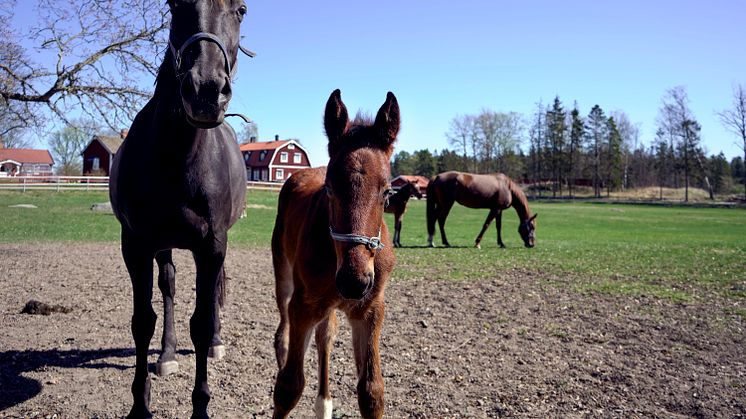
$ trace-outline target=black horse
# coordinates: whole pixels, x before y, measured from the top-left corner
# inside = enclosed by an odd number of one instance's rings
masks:
[[[164,331],[158,369],[162,374],[175,370],[175,353],[176,341],[173,325],[173,299],[175,291],[175,270],[170,249],[178,248],[191,250],[196,266],[196,306],[190,322],[190,333],[196,354],[195,386],[192,394],[193,417],[206,417],[210,394],[207,379],[207,357],[211,346],[219,348],[219,304],[222,299],[225,277],[223,265],[227,247],[227,231],[239,217],[245,205],[246,172],[233,128],[223,123],[227,106],[231,98],[231,81],[236,69],[241,23],[246,12],[244,0],[168,0],[172,17],[168,49],[158,74],[154,95],[136,117],[124,142],[115,157],[111,172],[110,197],[114,211],[121,225],[122,254],[132,282],[134,307],[132,319],[132,331],[136,348],[136,366],[132,389],[134,401],[128,417],[149,417],[150,385],[147,356],[157,317],[152,306],[154,257],[159,267],[158,284],[164,299]]]

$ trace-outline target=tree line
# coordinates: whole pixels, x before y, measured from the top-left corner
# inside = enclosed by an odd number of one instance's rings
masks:
[[[741,182],[746,189],[745,156],[727,160],[723,153],[707,155],[702,143],[701,126],[691,111],[686,90],[682,87],[674,87],[665,92],[657,118],[655,138],[647,144],[641,140],[640,125],[632,122],[624,111],[607,112],[595,104],[585,116],[575,103],[569,110],[557,96],[550,105],[537,104],[534,113],[528,117],[515,112],[496,112],[485,108],[476,115],[458,115],[451,120],[446,136],[450,148],[431,152],[426,149],[413,152],[401,151],[393,156],[392,175],[413,174],[431,177],[440,172],[454,170],[476,173],[502,172],[529,185],[536,193],[554,196],[575,196],[581,187],[596,197],[607,196],[613,191],[650,187],[669,188],[684,188],[687,201],[690,187],[703,188],[713,199],[715,194],[733,193]],[[718,113],[724,126],[739,138],[746,154],[746,133],[743,127],[746,120],[746,98],[743,87],[739,85],[734,90],[733,107]]]

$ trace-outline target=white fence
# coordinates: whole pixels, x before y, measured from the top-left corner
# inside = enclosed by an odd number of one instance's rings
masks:
[[[74,190],[85,191],[104,191],[108,190],[109,184],[109,178],[104,176],[18,176],[16,177],[6,177],[0,178],[0,190],[16,190],[20,191],[39,190],[64,191]],[[252,181],[247,183],[247,189],[258,190],[279,191],[282,186],[282,183],[266,182],[256,182]]]

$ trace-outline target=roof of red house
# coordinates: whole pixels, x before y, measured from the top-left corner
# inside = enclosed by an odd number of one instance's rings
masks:
[[[243,151],[271,150],[274,150],[288,144],[291,140],[279,140],[281,141],[260,142],[246,143],[240,145],[240,150]]]
[[[419,186],[425,187],[429,184],[430,180],[426,177],[418,175],[401,175],[399,176],[398,176],[394,179],[392,181],[400,178],[406,181],[415,183]]]
[[[122,144],[124,140],[121,136],[115,136],[95,135],[84,150],[85,151],[90,146],[93,141],[99,141],[106,150],[111,154],[116,154],[116,153]]]
[[[2,148],[0,151],[0,162],[10,160],[21,163],[40,164],[46,164],[53,165],[54,161],[48,150],[24,149],[10,149]]]

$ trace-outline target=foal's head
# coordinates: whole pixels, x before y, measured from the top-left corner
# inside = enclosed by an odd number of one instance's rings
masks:
[[[399,130],[400,116],[398,104],[394,95],[389,92],[385,102],[378,112],[374,122],[366,121],[359,117],[350,121],[339,90],[334,90],[327,103],[324,120],[325,129],[329,142],[328,147],[330,158],[325,181],[325,186],[329,202],[329,222],[337,258],[336,285],[339,292],[345,299],[363,299],[374,286],[374,259],[379,251],[385,201],[389,194],[390,159],[393,149],[393,145]]]
[[[404,187],[410,196],[414,196],[418,199],[422,199],[422,194],[420,191],[416,181],[409,181]]]
[[[536,223],[535,221],[538,214],[535,214],[527,220],[522,220],[519,225],[519,229],[518,230],[524,242],[525,247],[531,248],[535,246],[535,237]]]
[[[240,34],[240,25],[247,11],[244,0],[168,0],[172,17],[169,38],[169,46],[174,68],[179,84],[179,91],[188,122],[198,128],[210,128],[220,125],[232,95],[231,80],[236,68]]]

